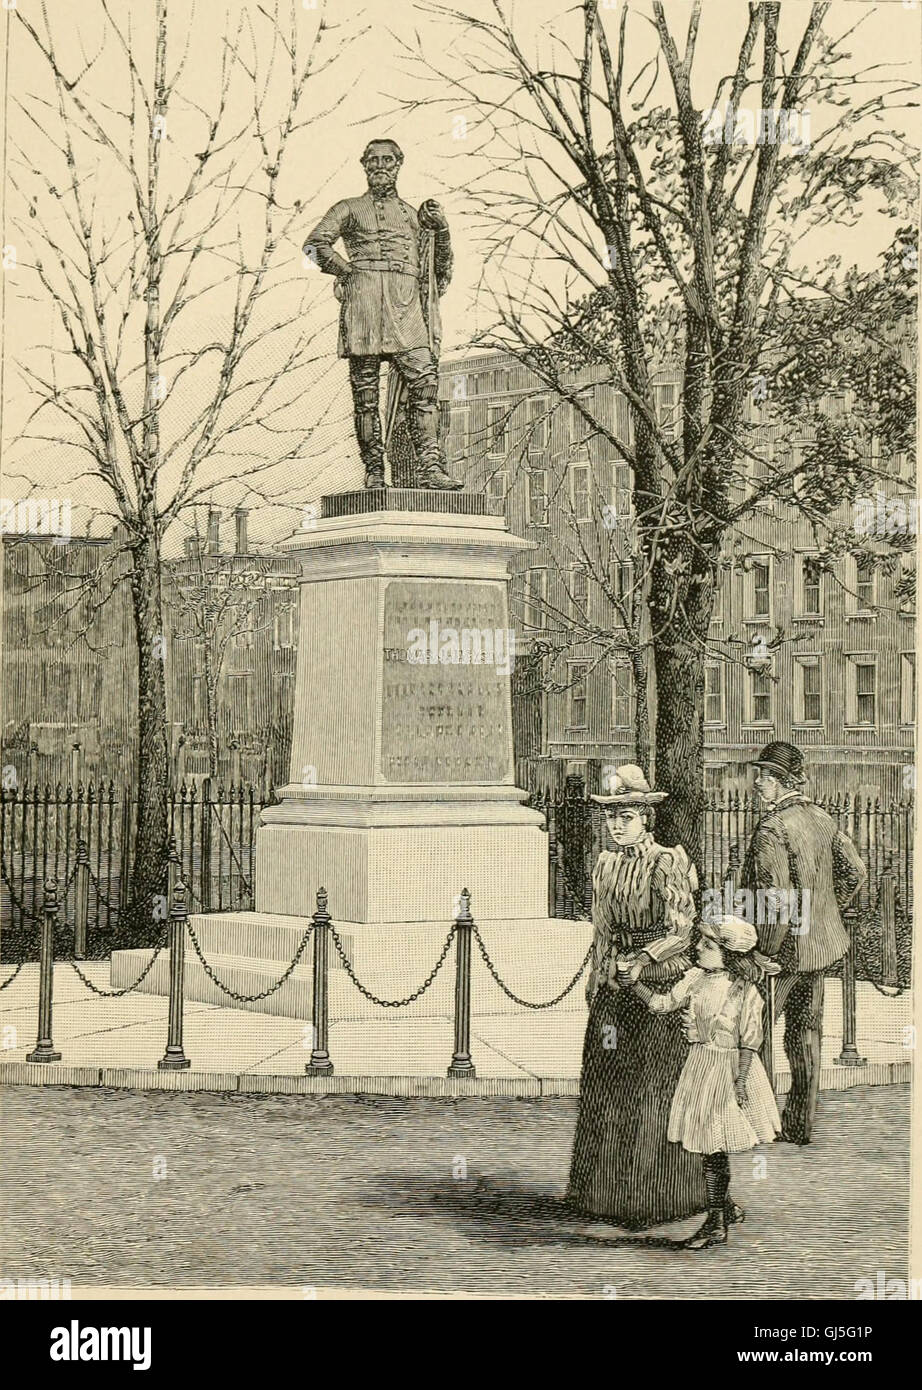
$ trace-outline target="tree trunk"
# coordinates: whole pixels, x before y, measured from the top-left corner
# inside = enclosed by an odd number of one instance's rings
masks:
[[[664,543],[653,565],[651,577],[650,614],[654,631],[659,631],[654,647],[657,704],[655,743],[656,787],[669,795],[657,812],[657,839],[668,845],[681,844],[696,864],[702,883],[704,839],[704,701],[706,642],[713,603],[713,579],[703,547],[690,548],[681,538]]]
[[[217,682],[207,644],[209,640],[206,636],[203,657],[203,675],[206,704],[206,726],[208,747],[209,775],[216,778],[220,775],[219,758],[219,743],[217,723]]]
[[[698,866],[700,880],[702,871],[704,814],[703,735],[704,649],[691,633],[682,631],[677,623],[668,640],[658,642],[655,651],[657,687],[656,754],[656,787],[668,792],[668,798],[657,810],[657,839],[666,845],[681,844]]]
[[[159,542],[154,534],[132,549],[131,589],[138,655],[138,737],[137,782],[138,810],[134,850],[129,917],[131,926],[149,933],[161,919],[155,915],[155,898],[166,893],[166,854],[169,825],[168,810],[169,758],[166,721],[165,652],[162,617]]]

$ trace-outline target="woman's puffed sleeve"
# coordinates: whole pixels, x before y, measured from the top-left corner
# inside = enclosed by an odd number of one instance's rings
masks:
[[[745,991],[741,1011],[739,1028],[740,1034],[740,1047],[756,1051],[760,1051],[763,1040],[763,1027],[764,1005],[759,991],[755,984],[749,983]]]
[[[664,1013],[672,1012],[684,1006],[691,992],[700,979],[703,973],[699,967],[693,967],[682,975],[672,988],[666,993],[654,993],[646,1006],[650,1011]]]
[[[663,912],[662,924],[663,936],[643,948],[655,962],[667,959],[688,948],[695,917],[694,893],[697,887],[696,871],[683,847],[678,846],[661,851],[652,874],[652,889],[662,902]]]

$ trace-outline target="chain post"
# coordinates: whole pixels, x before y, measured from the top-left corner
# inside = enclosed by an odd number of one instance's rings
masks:
[[[25,1057],[28,1062],[49,1063],[61,1060],[61,1053],[54,1050],[52,1035],[53,972],[55,945],[55,930],[58,915],[57,882],[52,878],[45,883],[40,945],[40,983],[38,1017],[38,1031],[35,1049]]]
[[[328,1053],[328,929],[332,919],[327,910],[328,898],[325,888],[319,888],[316,897],[316,910],[313,916],[314,933],[313,980],[312,1012],[313,1016],[313,1047],[310,1060],[304,1069],[308,1075],[331,1075],[335,1069]]]
[[[181,1070],[189,1068],[191,1064],[185,1055],[183,1045],[183,1002],[185,934],[188,911],[185,899],[186,887],[181,878],[177,877],[171,898],[170,913],[170,979],[168,1041],[164,1056],[158,1062],[158,1070]]]
[[[168,901],[172,904],[177,883],[181,878],[181,862],[178,850],[175,834],[170,834],[168,838],[167,853],[167,887]]]
[[[455,1044],[451,1063],[447,1071],[448,1077],[476,1077],[476,1070],[470,1055],[470,993],[471,943],[473,920],[470,910],[470,893],[465,887],[460,894],[460,908],[456,916],[457,931],[455,1007]]]
[[[841,1054],[834,1059],[834,1065],[850,1067],[866,1065],[867,1059],[859,1054],[857,1046],[856,988],[854,950],[855,930],[857,923],[857,912],[853,909],[847,909],[843,915],[845,924],[849,937],[849,948],[846,952],[842,962],[841,987],[842,991],[843,1044]]]
[[[75,907],[74,954],[76,959],[81,960],[86,958],[87,938],[89,871],[89,856],[87,842],[82,839],[78,842],[77,853],[77,865],[75,877]]]

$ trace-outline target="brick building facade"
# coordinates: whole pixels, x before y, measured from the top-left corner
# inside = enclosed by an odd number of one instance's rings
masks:
[[[576,768],[589,757],[617,763],[634,758],[635,687],[623,618],[635,581],[630,470],[604,432],[629,442],[631,426],[625,399],[591,367],[563,379],[568,396],[556,395],[510,355],[472,354],[443,361],[440,392],[449,461],[470,488],[504,497],[509,527],[535,543],[535,551],[517,558],[512,607],[520,652],[514,698],[517,753],[567,759]],[[805,748],[815,792],[901,797],[911,788],[915,713],[914,612],[899,593],[900,567],[850,557],[822,575],[811,564],[817,541],[801,511],[776,498],[760,501],[733,539],[712,623],[704,697],[706,781],[710,789],[740,789],[752,780],[745,763],[769,739],[788,739]],[[756,455],[738,486],[739,501],[772,470],[796,467],[796,452],[770,424],[759,427],[758,404],[750,404]],[[655,379],[658,415],[667,434],[681,429],[677,373],[664,366]],[[898,490],[909,526],[915,519],[914,484],[905,459],[884,461],[906,484]],[[538,643],[548,650],[540,679],[527,660]],[[582,398],[604,430],[592,429],[578,408]],[[823,405],[833,414],[843,404],[831,397]]]

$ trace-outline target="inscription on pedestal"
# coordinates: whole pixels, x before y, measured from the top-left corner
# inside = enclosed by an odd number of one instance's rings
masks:
[[[502,583],[458,583],[427,580],[392,580],[385,590],[381,773],[390,782],[499,783],[511,776],[511,657]]]

